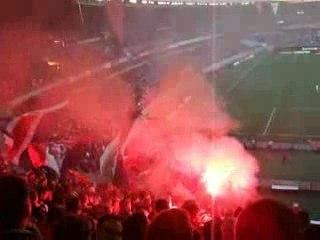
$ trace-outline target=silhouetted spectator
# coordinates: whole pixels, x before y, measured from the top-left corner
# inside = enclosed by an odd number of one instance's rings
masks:
[[[27,218],[31,215],[31,204],[28,186],[24,180],[20,178],[13,176],[4,176],[0,178],[0,195],[1,193],[0,201],[0,226],[2,230],[25,227],[26,222]]]
[[[47,217],[46,223],[45,224],[41,226],[40,230],[46,240],[50,240],[53,239],[54,231],[56,227],[63,218],[65,214],[65,209],[59,206],[52,206],[49,210]]]
[[[148,221],[146,217],[143,213],[135,213],[127,219],[124,223],[124,230],[123,228],[124,236],[124,240],[143,240],[145,236],[148,224]]]
[[[122,231],[123,229],[122,224],[120,220],[117,216],[113,215],[107,215],[100,218],[97,225],[97,240],[121,240],[122,238]]]
[[[154,210],[149,214],[149,217],[148,215],[149,220],[153,220],[159,213],[165,210],[168,210],[169,208],[169,204],[167,200],[165,199],[157,199],[155,202],[154,206]]]
[[[186,212],[180,209],[170,209],[159,214],[154,220],[149,227],[147,234],[147,240],[192,240],[193,238],[192,227]]]
[[[156,199],[155,206],[155,210],[158,214],[159,213],[164,210],[168,210],[169,208],[169,204],[167,200],[165,199],[158,199],[157,201]]]
[[[91,224],[88,219],[85,218],[80,216],[72,215],[71,215],[64,217],[63,220],[58,223],[54,231],[54,240],[68,240],[72,239],[81,240],[91,240],[92,238],[92,233],[93,235]]]
[[[307,234],[308,236],[308,232],[310,232],[309,228],[311,227],[310,222],[309,214],[306,211],[300,210],[295,215],[297,223],[298,224],[300,233],[302,237],[302,239],[306,240],[308,239]]]
[[[316,240],[320,239],[320,226],[318,225],[311,225],[306,231],[304,237],[304,239],[302,240]]]
[[[198,222],[198,214],[200,209],[195,200],[187,200],[183,202],[182,208],[188,213],[193,229],[193,239],[196,240],[201,239],[201,235],[199,231],[197,230]]]
[[[71,194],[66,198],[65,205],[66,213],[69,214],[79,214],[80,209],[81,205],[81,202],[79,198],[76,194]]]
[[[238,240],[283,240],[295,240],[299,239],[298,227],[296,223],[294,215],[291,209],[284,205],[274,200],[268,199],[262,199],[250,205],[241,212],[235,225],[235,239]]]
[[[128,197],[124,198],[120,203],[120,213],[119,215],[122,221],[125,221],[132,213],[132,206],[131,199]]]
[[[31,215],[31,204],[29,190],[27,185],[25,181],[18,177],[8,175],[0,177],[0,240],[13,240],[17,239],[26,240],[37,239],[41,236],[37,236],[34,231],[27,230],[28,219]]]
[[[213,226],[214,234],[214,240],[221,240],[222,238],[222,234],[221,229],[222,221],[219,217],[215,217],[214,220],[214,228]],[[212,225],[212,221],[211,221],[204,223],[203,232],[204,240],[211,240]]]
[[[182,209],[187,210],[185,211],[189,214],[191,222],[194,223],[196,223],[196,219],[199,211],[199,207],[196,202],[197,201],[191,200],[187,200],[183,202]]]

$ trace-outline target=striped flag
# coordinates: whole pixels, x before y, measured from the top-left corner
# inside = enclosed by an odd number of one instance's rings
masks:
[[[33,137],[37,127],[40,122],[43,115],[44,114],[39,113],[37,114],[26,114],[16,118],[10,122],[6,130],[12,139],[13,143],[11,148],[8,151],[8,158],[13,164],[18,165],[19,165],[19,160],[21,155],[28,147]]]
[[[29,158],[31,161],[32,166],[37,168],[42,166],[46,165],[47,161],[47,145],[45,144],[29,144],[28,148],[27,146],[27,151]],[[57,170],[50,166],[52,168],[57,171]]]
[[[48,113],[53,112],[60,109],[64,107],[68,104],[68,101],[64,101],[52,106],[42,109],[24,114],[19,116],[13,117],[2,124],[3,125],[0,129],[2,130],[2,141],[0,140],[2,148],[1,154],[2,158],[10,162],[15,165],[19,165],[19,161],[21,156],[23,152],[27,150],[34,136],[38,126],[43,116]],[[29,151],[34,153],[35,149]]]

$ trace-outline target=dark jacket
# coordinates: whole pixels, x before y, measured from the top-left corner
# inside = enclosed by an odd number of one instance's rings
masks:
[[[37,238],[33,232],[28,230],[20,229],[15,229],[11,230],[5,231],[0,232],[0,239],[3,240],[37,240]]]

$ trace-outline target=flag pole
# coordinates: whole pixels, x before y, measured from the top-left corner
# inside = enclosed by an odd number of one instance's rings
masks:
[[[81,6],[80,0],[77,1],[77,2],[79,14],[82,26],[83,24],[84,26],[84,19],[83,12]]]
[[[213,64],[215,63],[216,59],[216,34],[217,30],[216,21],[216,7],[214,6],[212,6],[212,15],[211,22],[212,20],[211,35],[211,60]],[[217,200],[215,195],[212,195],[211,208],[211,214],[212,218],[211,227],[211,240],[215,240],[215,219],[217,211],[216,208],[217,207],[216,204]]]
[[[211,240],[215,240],[215,235],[214,237],[215,231],[215,219],[217,211],[216,210],[216,199],[213,195],[211,203],[211,215],[212,219],[211,226]]]
[[[3,162],[7,167],[8,163],[8,159],[7,152],[5,144],[5,138],[3,133],[2,132],[1,130],[0,132],[0,155]]]

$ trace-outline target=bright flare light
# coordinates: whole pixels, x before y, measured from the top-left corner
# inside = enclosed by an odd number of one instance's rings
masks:
[[[241,155],[239,149],[236,151],[229,146],[213,152],[209,158],[206,162],[208,163],[202,175],[202,180],[206,187],[207,192],[213,197],[224,196],[231,193],[235,194],[240,195],[249,189],[253,188],[256,184],[255,172],[257,171],[257,168],[251,157],[243,153]]]
[[[224,190],[226,188],[231,185],[231,178],[235,169],[236,168],[232,166],[221,162],[220,163],[212,164],[203,175],[203,181],[205,182],[207,190],[213,197],[215,197],[221,194]]]

